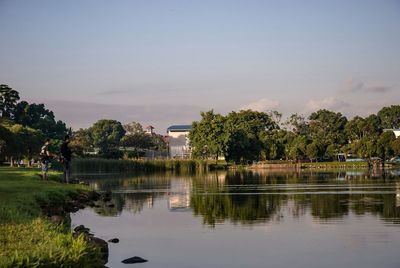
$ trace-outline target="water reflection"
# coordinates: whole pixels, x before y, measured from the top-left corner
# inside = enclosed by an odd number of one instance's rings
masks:
[[[287,213],[283,213],[284,209],[290,211],[290,217],[299,219],[308,213],[312,215],[313,219],[323,223],[342,219],[351,213],[357,215],[371,214],[377,216],[388,224],[400,224],[400,182],[398,170],[379,174],[356,170],[354,171],[324,172],[220,172],[197,175],[179,174],[170,173],[121,177],[112,176],[93,179],[87,178],[92,186],[97,190],[101,191],[112,190],[114,207],[102,206],[94,209],[99,215],[110,216],[117,216],[122,212],[139,213],[145,208],[152,208],[156,201],[167,199],[168,205],[167,209],[173,212],[191,211],[194,215],[203,218],[203,223],[212,227],[226,221],[236,224],[249,225],[262,224],[281,221]]]

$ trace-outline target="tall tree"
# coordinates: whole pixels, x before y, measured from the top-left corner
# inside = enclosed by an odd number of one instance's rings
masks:
[[[18,158],[25,158],[30,159],[35,156],[38,156],[43,139],[43,134],[38,130],[23,126],[19,124],[14,124],[8,127],[13,136],[11,147],[12,147],[8,152],[8,157],[11,161],[10,160],[11,166],[13,163],[13,159]]]
[[[288,143],[285,149],[288,157],[289,158],[296,161],[302,159],[306,154],[307,139],[306,136],[300,135],[298,136],[297,136]]]
[[[308,126],[305,117],[302,115],[300,115],[296,113],[294,114],[293,114],[288,118],[284,124],[288,130],[293,132],[298,135],[306,135],[308,130]]]
[[[382,127],[384,128],[391,129],[399,129],[400,127],[400,105],[393,105],[391,106],[382,108],[378,113],[378,117],[380,118]]]
[[[124,130],[126,131],[126,135],[134,134],[139,133],[141,134],[145,132],[142,125],[140,123],[136,122],[133,122],[123,125]]]
[[[163,149],[163,145],[164,143],[161,135],[153,134],[151,135],[145,132],[142,125],[136,122],[132,122],[123,126],[126,132],[124,137],[122,137],[121,141],[121,145],[126,148],[127,147],[134,148],[137,157],[139,154],[138,150],[143,149]]]
[[[104,156],[109,156],[114,155],[114,153],[118,151],[118,147],[120,143],[121,138],[124,136],[125,132],[124,128],[123,128],[121,123],[115,120],[102,119],[96,122],[90,129],[91,137],[93,141],[93,146],[100,148],[100,153]]]
[[[9,85],[2,84],[0,86],[0,108],[1,118],[6,119],[13,119],[17,103],[19,101],[20,97],[19,98],[19,93],[8,86]]]
[[[315,141],[306,146],[306,154],[310,159],[312,162],[313,160],[317,161],[318,158],[323,156],[324,152],[322,146],[322,145]]]
[[[227,151],[225,157],[228,161],[233,161],[237,163],[241,162],[244,163],[249,161],[260,160],[262,156],[263,145],[262,140],[263,133],[272,131],[279,128],[276,122],[274,122],[268,114],[250,110],[243,110],[239,112],[232,112],[228,114],[225,124],[225,129],[227,133],[226,139],[227,143]]]
[[[379,137],[377,141],[377,152],[382,159],[385,160],[390,157],[393,156],[394,152],[392,146],[392,145],[396,138],[394,133],[391,131],[384,131]]]
[[[392,143],[391,147],[392,147],[394,155],[396,156],[400,156],[400,137],[397,137]]]
[[[1,160],[3,160],[7,157],[11,155],[13,144],[14,146],[14,137],[12,133],[9,129],[2,125],[0,125],[0,154]]]
[[[21,101],[23,102],[18,103],[15,110],[15,122],[24,126],[33,128],[41,130],[44,135],[48,137],[58,139],[62,139],[65,134],[67,134],[68,130],[63,122],[59,120],[57,122],[53,112],[47,109],[44,104],[30,104],[25,101]]]
[[[226,144],[225,117],[219,114],[215,114],[213,110],[206,112],[201,112],[201,120],[198,122],[193,122],[191,131],[189,135],[190,140],[192,149],[192,156],[197,157],[206,158],[211,157],[218,160],[218,157],[224,155],[226,152]]]
[[[347,120],[341,113],[337,113],[323,109],[313,113],[309,117],[309,121],[310,119],[308,130],[309,138],[313,141],[315,141],[324,146],[325,149],[327,149],[329,145],[334,145],[337,147],[341,147],[347,143],[347,138],[344,132]]]
[[[77,155],[82,157],[85,156],[85,153],[92,150],[94,146],[93,147],[93,142],[90,133],[89,129],[80,129],[78,130],[73,132],[72,139],[71,138],[70,146],[73,152]]]

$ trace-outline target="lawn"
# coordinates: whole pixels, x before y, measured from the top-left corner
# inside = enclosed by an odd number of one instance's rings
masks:
[[[101,267],[101,261],[97,249],[91,246],[81,237],[74,239],[68,227],[57,225],[48,221],[42,213],[42,207],[61,206],[67,200],[77,195],[82,191],[88,191],[84,186],[76,185],[68,185],[59,183],[61,173],[49,172],[49,181],[42,181],[39,169],[20,168],[0,167],[0,243],[1,247],[0,256],[0,267]]]

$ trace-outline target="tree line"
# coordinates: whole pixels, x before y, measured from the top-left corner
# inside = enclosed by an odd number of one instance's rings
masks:
[[[10,161],[12,165],[15,159],[30,159],[38,155],[45,136],[54,140],[54,147],[59,148],[61,141],[66,134],[70,133],[70,129],[67,128],[64,122],[55,119],[54,113],[46,108],[44,104],[29,103],[25,101],[20,101],[19,92],[11,88],[7,85],[1,83],[0,88],[0,159]]]
[[[29,103],[26,101],[21,101],[19,92],[11,88],[7,85],[1,83],[0,88],[0,161],[9,161],[12,165],[15,160],[38,158],[43,141],[46,137],[52,139],[51,151],[58,153],[63,137],[68,134],[72,136],[71,143],[72,150],[76,156],[84,157],[92,152],[96,151],[96,156],[107,158],[136,157],[142,156],[143,150],[148,149],[161,150],[165,149],[165,144],[162,136],[156,134],[152,135],[148,135],[141,124],[134,122],[123,125],[120,121],[104,119],[98,121],[88,128],[74,131],[67,127],[65,123],[56,119],[54,113],[46,108],[44,104]]]
[[[386,159],[400,154],[400,137],[396,139],[394,132],[386,129],[398,129],[400,125],[400,105],[394,105],[382,108],[378,113],[364,118],[357,116],[350,120],[340,113],[322,109],[312,113],[308,118],[295,113],[282,123],[282,114],[275,111],[266,113],[250,110],[244,110],[223,115],[216,113],[212,110],[201,113],[201,120],[193,122],[191,134],[189,134],[193,157],[206,159],[224,157],[228,162],[241,163],[248,163],[253,161],[272,160],[299,160],[307,158],[313,161],[334,160],[336,155],[340,153],[351,154],[362,158],[379,157]]]
[[[102,119],[93,124],[91,127],[84,129],[79,129],[73,133],[73,138],[71,142],[71,146],[76,154],[82,157],[95,153],[95,155],[106,158],[137,158],[143,156],[145,150],[164,150],[166,149],[164,140],[162,135],[153,133],[152,135],[148,134],[140,123],[134,122],[123,125],[120,121],[106,119]]]
[[[332,160],[339,153],[351,154],[365,158],[376,156],[386,159],[400,154],[400,138],[396,138],[393,132],[384,129],[400,129],[400,105],[393,105],[382,109],[377,113],[364,118],[357,116],[349,120],[340,113],[322,109],[312,113],[307,119],[304,115],[294,114],[282,123],[282,115],[275,111],[266,113],[250,110],[234,111],[226,115],[217,114],[212,110],[201,113],[201,120],[193,122],[191,131],[189,135],[193,158],[206,159],[224,157],[228,162],[243,163],[266,160],[300,160],[308,157],[311,161]],[[18,92],[3,83],[0,87],[0,159],[11,161],[15,159],[30,159],[38,156],[43,139],[47,137],[53,139],[53,150],[57,152],[62,139],[67,134],[72,135],[71,146],[76,155],[83,157],[95,152],[97,156],[108,158],[125,158],[141,157],[145,149],[166,150],[166,144],[163,135],[148,135],[140,124],[135,122],[124,125],[117,120],[101,119],[88,128],[72,132],[64,122],[55,119],[54,113],[46,108],[44,104],[29,103],[21,100]]]

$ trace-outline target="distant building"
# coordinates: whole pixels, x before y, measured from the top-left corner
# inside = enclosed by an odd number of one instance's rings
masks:
[[[400,137],[400,129],[385,129],[382,131],[392,131],[395,135],[396,138]]]
[[[169,157],[172,158],[186,158],[190,157],[191,151],[188,134],[192,128],[192,126],[190,125],[172,125],[174,126],[170,126],[167,130],[168,140],[168,147]]]

